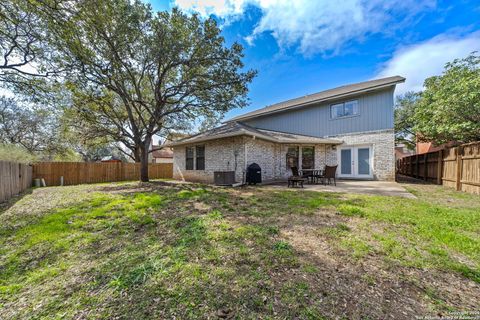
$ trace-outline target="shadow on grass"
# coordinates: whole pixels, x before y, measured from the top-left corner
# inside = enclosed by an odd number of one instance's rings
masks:
[[[414,177],[402,175],[400,174],[396,174],[395,179],[396,182],[402,184],[409,184],[428,185],[435,185],[437,184],[430,181],[426,181],[422,179],[418,179]]]
[[[32,193],[34,189],[33,187],[25,190],[19,194],[14,196],[11,198],[5,201],[0,203],[0,215],[1,217],[2,213],[7,211],[10,207],[14,206],[17,202],[21,200],[26,196],[32,194]]]

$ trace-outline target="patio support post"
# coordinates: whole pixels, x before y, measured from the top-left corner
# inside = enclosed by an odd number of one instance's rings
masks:
[[[297,145],[299,154],[298,153],[298,157],[299,165],[298,163],[299,170],[303,170],[302,161],[303,163],[302,150],[303,149],[302,145]]]

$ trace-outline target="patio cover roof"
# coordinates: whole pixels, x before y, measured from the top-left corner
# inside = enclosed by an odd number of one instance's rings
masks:
[[[239,136],[249,136],[268,141],[277,143],[292,144],[341,144],[343,141],[335,139],[320,138],[311,136],[301,135],[268,130],[254,128],[244,124],[236,122],[228,122],[228,123],[213,129],[176,141],[168,143],[164,146],[176,146],[196,143],[223,138]]]

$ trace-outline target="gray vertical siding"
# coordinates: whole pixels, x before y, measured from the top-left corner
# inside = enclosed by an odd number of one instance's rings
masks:
[[[257,128],[321,137],[360,132],[389,129],[393,129],[393,98],[394,88],[392,88],[376,92],[367,93],[359,96],[346,99],[283,112],[269,115],[245,121],[246,124]],[[330,105],[336,103],[351,100],[358,100],[359,108],[359,115],[346,118],[334,119],[330,119]]]

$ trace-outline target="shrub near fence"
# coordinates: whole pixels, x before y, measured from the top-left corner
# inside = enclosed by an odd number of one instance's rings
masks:
[[[93,183],[140,180],[140,163],[134,163],[109,162],[101,163],[71,162],[41,162],[33,164],[33,178],[45,179],[46,186],[59,186],[61,183],[61,177],[63,176],[64,185],[72,185]],[[159,164],[149,164],[149,175],[150,179],[172,178],[173,174],[173,164],[165,163]]]
[[[459,191],[480,194],[480,142],[475,142],[452,148],[447,148],[439,151],[405,157],[401,159],[397,160],[397,172],[401,174],[432,182],[454,188]]]
[[[0,161],[0,202],[6,201],[15,195],[20,193],[28,188],[32,186],[32,167],[29,165],[12,162]]]

